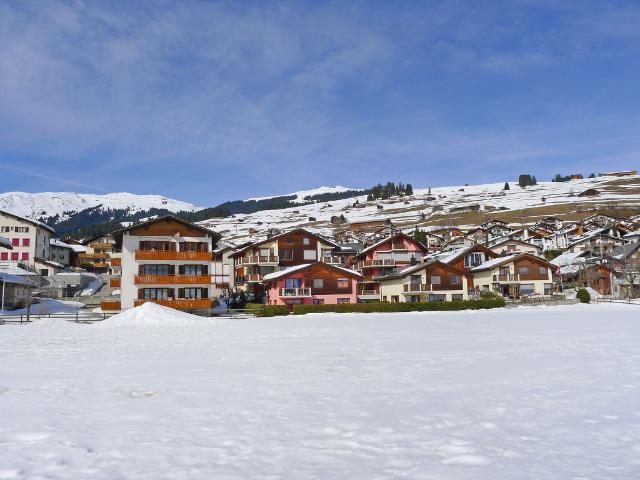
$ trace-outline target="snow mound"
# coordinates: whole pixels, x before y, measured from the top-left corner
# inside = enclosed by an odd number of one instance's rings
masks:
[[[94,324],[101,327],[185,327],[198,326],[211,321],[203,317],[190,314],[177,310],[150,302],[147,302],[142,305],[113,316],[106,320]]]
[[[564,294],[567,299],[576,299],[577,297],[577,289],[573,288],[568,288],[563,291]],[[590,295],[592,300],[594,300],[600,298],[600,294],[597,291],[590,287],[581,287],[579,288],[583,288],[588,291]]]

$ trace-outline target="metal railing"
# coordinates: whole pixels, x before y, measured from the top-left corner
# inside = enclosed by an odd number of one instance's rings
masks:
[[[280,297],[311,297],[311,288],[280,288]]]
[[[211,283],[211,275],[136,275],[134,278],[135,285],[156,284],[206,284],[207,285]]]

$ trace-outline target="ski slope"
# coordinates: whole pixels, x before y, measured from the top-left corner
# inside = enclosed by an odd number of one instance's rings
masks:
[[[184,313],[174,319],[153,312],[117,319],[114,324],[78,325],[53,319],[27,326],[0,326],[0,478],[184,480],[235,479],[502,479],[584,479],[631,480],[640,473],[640,370],[638,306],[601,304],[558,307],[524,307],[486,311],[397,314],[332,314],[230,321],[198,318],[198,327]]]

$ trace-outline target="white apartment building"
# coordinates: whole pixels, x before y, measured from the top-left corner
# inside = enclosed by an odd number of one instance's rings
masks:
[[[47,267],[42,262],[50,259],[50,239],[55,234],[54,230],[45,224],[15,215],[4,211],[0,211],[0,235],[10,240],[13,249],[10,251],[0,251],[0,262],[5,262],[20,263],[47,276],[48,272]]]

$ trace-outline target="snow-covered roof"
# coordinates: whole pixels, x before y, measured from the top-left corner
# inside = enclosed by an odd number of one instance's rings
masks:
[[[621,260],[630,255],[640,248],[640,241],[638,241],[633,243],[622,245],[614,248],[611,252],[610,256],[619,260]]]
[[[10,240],[2,236],[0,236],[0,247],[11,249],[13,248]]]
[[[23,285],[27,285],[34,286],[35,284],[34,282],[26,278],[16,275],[4,272],[0,272],[0,282]]]
[[[51,239],[50,241],[50,245],[56,247],[69,249],[77,253],[82,252],[86,252],[86,247],[82,245],[68,244],[64,242],[59,239]]]
[[[36,274],[20,267],[14,262],[8,262],[6,263],[0,263],[0,272],[16,275],[34,275]]]
[[[564,266],[586,261],[582,256],[584,256],[585,252],[580,252],[576,253],[570,252],[564,252],[550,261],[554,265],[563,267]]]
[[[297,265],[286,268],[282,270],[270,273],[264,276],[263,279],[265,281],[269,281],[274,280],[298,271],[303,270],[310,267],[321,263],[327,267],[337,269],[343,271],[348,274],[360,277],[362,276],[359,272],[335,265],[331,265],[320,262],[316,262],[314,263]]]
[[[6,211],[0,210],[0,214],[12,217],[18,220],[34,225],[47,230],[51,233],[55,233],[54,229],[47,225],[41,222],[34,220]]]
[[[411,238],[409,239],[413,240],[417,244],[423,247],[424,251],[428,250],[426,247],[416,240],[411,237],[411,236],[401,232],[399,232],[387,237],[386,237],[370,246],[362,250],[358,255],[363,255],[379,246],[384,243],[390,241],[399,236]]]
[[[512,255],[504,256],[491,259],[471,269],[473,271],[477,271],[489,269],[501,264],[508,262],[512,260],[521,254],[514,254]]]

